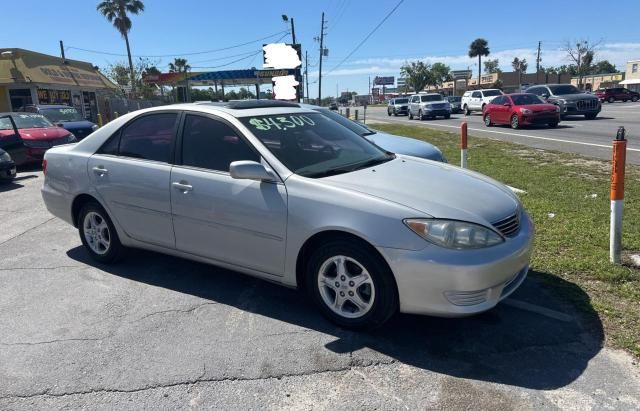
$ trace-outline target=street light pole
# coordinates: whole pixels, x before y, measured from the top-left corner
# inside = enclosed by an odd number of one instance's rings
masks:
[[[321,89],[322,79],[322,66],[324,50],[324,28],[325,30],[324,11],[322,14],[321,26],[320,41],[320,45],[319,68],[319,75],[318,84],[319,82],[318,91],[318,105],[322,105]]]

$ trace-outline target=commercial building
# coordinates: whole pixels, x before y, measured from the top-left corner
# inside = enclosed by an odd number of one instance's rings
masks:
[[[97,93],[114,91],[118,88],[110,81],[95,67],[91,63],[67,59],[18,48],[0,49],[0,112],[14,111],[27,104],[64,104],[75,107],[88,119],[95,121],[98,110],[98,102]]]
[[[587,75],[582,77],[582,88],[589,91],[594,91],[600,88],[607,88],[614,87],[624,80],[625,76],[625,72],[621,72],[617,73],[613,73],[592,75]],[[573,77],[571,80],[571,84],[579,88],[579,81],[578,77]]]
[[[627,61],[625,75],[625,79],[618,84],[621,86],[623,86],[633,91],[640,92],[640,60]]]

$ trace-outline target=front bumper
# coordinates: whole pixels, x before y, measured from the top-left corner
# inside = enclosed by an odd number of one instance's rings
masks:
[[[517,235],[508,239],[501,245],[479,250],[451,250],[429,244],[424,250],[416,251],[377,247],[388,263],[395,277],[398,288],[401,312],[448,317],[464,316],[482,312],[490,309],[514,291],[526,278],[533,245],[534,227],[528,215],[523,211],[520,230]]]
[[[448,109],[430,109],[424,108],[423,111],[423,115],[428,117],[429,116],[446,116],[451,114],[451,111]]]
[[[585,102],[581,101],[568,101],[564,104],[560,103],[561,114],[564,116],[571,115],[579,115],[599,113],[601,110],[601,102],[597,99],[591,99]]]
[[[560,113],[543,113],[541,114],[532,114],[526,115],[522,114],[520,117],[520,124],[527,125],[545,124],[556,123],[560,123]]]
[[[397,106],[395,107],[394,107],[393,111],[398,114],[407,114],[408,112],[408,106]]]

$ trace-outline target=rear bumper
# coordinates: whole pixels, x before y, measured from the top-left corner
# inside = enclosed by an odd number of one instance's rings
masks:
[[[464,316],[479,313],[490,309],[517,289],[526,277],[533,245],[534,229],[530,218],[523,212],[520,230],[516,236],[508,239],[504,244],[480,250],[450,250],[431,245],[420,251],[414,251],[385,248],[378,248],[389,264],[394,274],[398,288],[401,312],[448,317]]]

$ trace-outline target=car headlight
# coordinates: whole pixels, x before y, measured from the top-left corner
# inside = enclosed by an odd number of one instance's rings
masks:
[[[72,133],[68,136],[67,137],[67,143],[73,143],[77,141],[77,140],[76,136]]]
[[[560,107],[558,106],[556,106],[555,109],[556,112],[560,112]]]
[[[504,239],[494,231],[483,226],[472,223],[460,221],[436,219],[405,219],[404,224],[414,232],[426,240],[442,247],[453,249],[475,249],[489,247],[502,243]]]
[[[94,124],[91,128],[92,131],[95,131],[99,128],[98,125]]]
[[[557,101],[562,104],[566,104],[567,102],[567,100],[563,99],[558,99]]]
[[[532,111],[528,109],[524,108],[520,108],[520,112],[523,114],[527,115],[532,114]]]
[[[12,160],[10,155],[6,152],[2,152],[4,153],[0,154],[0,162],[8,162]]]

